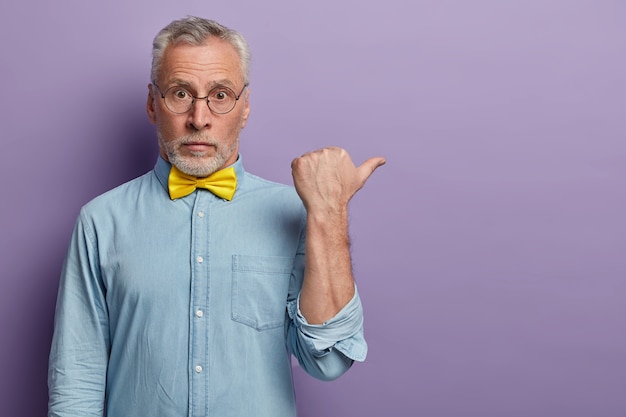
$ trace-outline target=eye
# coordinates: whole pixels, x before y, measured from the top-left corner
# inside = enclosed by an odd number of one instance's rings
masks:
[[[173,97],[179,100],[186,100],[190,98],[191,96],[186,90],[182,89],[177,89],[179,90],[174,90],[172,93]]]
[[[230,99],[232,94],[227,90],[223,89],[219,89],[212,92],[210,100],[217,101],[217,102],[222,101],[226,101]]]

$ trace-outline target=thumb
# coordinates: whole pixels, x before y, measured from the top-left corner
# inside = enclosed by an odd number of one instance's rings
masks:
[[[381,157],[374,157],[370,158],[361,164],[357,169],[358,174],[361,182],[363,184],[377,168],[385,164],[386,162],[385,158]]]

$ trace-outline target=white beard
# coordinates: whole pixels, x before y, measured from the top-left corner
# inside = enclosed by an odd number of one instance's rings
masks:
[[[231,156],[236,152],[238,145],[238,140],[234,141],[231,146],[225,147],[218,141],[199,133],[195,133],[172,140],[167,141],[163,140],[161,133],[157,132],[159,142],[167,157],[170,163],[175,166],[182,172],[188,175],[202,178],[208,176],[222,168]],[[181,155],[179,151],[182,146],[187,143],[194,143],[201,142],[215,147],[216,152],[214,156],[206,160],[204,152],[192,152],[190,157]]]

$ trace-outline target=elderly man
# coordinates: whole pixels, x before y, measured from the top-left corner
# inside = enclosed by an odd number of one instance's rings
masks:
[[[156,127],[160,152],[154,170],[94,199],[82,208],[73,233],[60,282],[49,371],[49,416],[171,417],[176,416],[232,416],[279,417],[296,415],[290,357],[293,353],[304,370],[316,378],[331,380],[345,373],[355,361],[364,361],[367,348],[363,337],[361,304],[353,281],[349,248],[347,208],[349,201],[384,159],[373,157],[357,168],[343,149],[327,148],[303,155],[291,163],[295,188],[266,181],[245,171],[239,151],[239,135],[249,117],[249,51],[243,36],[213,21],[192,17],[172,22],[155,37],[153,49],[152,82],[148,87],[147,114]]]

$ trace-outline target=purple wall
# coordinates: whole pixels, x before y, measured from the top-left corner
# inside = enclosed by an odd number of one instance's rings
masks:
[[[0,219],[0,416],[44,416],[47,402],[46,370],[58,276],[71,229],[80,206],[98,194],[153,167],[157,144],[144,112],[151,39],[168,21],[191,13],[213,18],[244,32],[253,48],[252,116],[241,140],[247,169],[271,179],[290,183],[290,160],[305,151],[331,144],[347,147],[357,162],[380,153],[388,160],[352,203],[352,228],[355,267],[366,310],[366,332],[370,346],[369,359],[336,382],[321,383],[296,372],[300,416],[555,417],[626,416],[626,140],[626,3],[622,1],[444,0],[333,1],[297,2],[284,0],[211,2],[190,1],[100,2],[35,0],[0,4],[0,63],[3,160],[0,169],[3,186]]]

